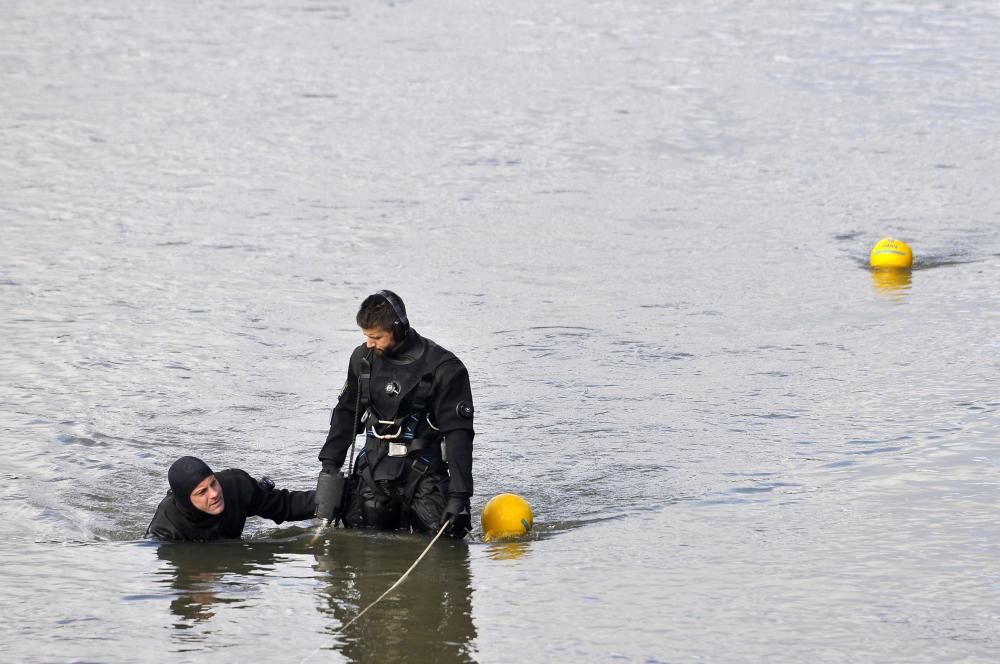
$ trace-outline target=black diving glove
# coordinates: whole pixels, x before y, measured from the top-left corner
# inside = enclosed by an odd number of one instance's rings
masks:
[[[450,522],[450,527],[446,530],[446,534],[453,538],[460,539],[464,537],[471,531],[471,526],[470,503],[468,498],[463,496],[451,496],[448,499],[442,518],[442,523],[446,522]]]
[[[336,521],[341,515],[345,498],[347,479],[340,471],[329,472],[325,466],[318,476],[315,498],[315,509],[314,516],[330,523]]]

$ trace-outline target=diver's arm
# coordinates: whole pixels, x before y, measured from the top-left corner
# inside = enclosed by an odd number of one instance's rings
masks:
[[[337,404],[333,410],[329,431],[325,442],[318,456],[325,470],[336,472],[343,466],[347,454],[356,434],[356,406],[358,399],[358,369],[360,365],[360,356],[365,346],[363,345],[353,351],[349,365],[347,378],[338,398]]]

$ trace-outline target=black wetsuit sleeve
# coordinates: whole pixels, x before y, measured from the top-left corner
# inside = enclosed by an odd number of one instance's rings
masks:
[[[296,491],[277,489],[266,492],[258,489],[263,495],[258,499],[253,514],[270,519],[277,523],[285,521],[295,521],[312,519],[315,509],[315,491]]]
[[[449,494],[467,498],[473,495],[473,479],[472,472],[474,428],[474,410],[469,375],[464,365],[456,358],[442,364],[435,373],[435,382],[432,399],[433,418],[438,428],[444,436],[445,450],[449,468]]]
[[[472,472],[472,441],[473,435],[470,430],[460,429],[445,434],[445,446],[449,470],[449,496],[468,498],[472,496],[474,491]]]
[[[343,465],[352,442],[356,433],[356,409],[358,394],[358,375],[360,368],[360,358],[364,348],[363,344],[353,352],[349,365],[347,378],[339,396],[338,401],[333,410],[329,431],[325,442],[318,456],[321,463],[325,466],[332,466],[339,470]]]
[[[250,499],[246,507],[246,516],[252,515],[266,518],[278,523],[285,521],[298,521],[312,518],[315,508],[315,491],[295,491],[280,489],[275,489],[268,491],[260,487],[256,480],[243,471],[234,471],[246,476],[239,479]]]

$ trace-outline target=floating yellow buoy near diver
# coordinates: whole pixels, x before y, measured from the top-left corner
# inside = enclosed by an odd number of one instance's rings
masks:
[[[876,269],[911,269],[913,257],[911,248],[906,243],[890,237],[885,237],[877,242],[871,250],[870,255],[870,266]]]
[[[485,541],[491,541],[521,537],[530,531],[533,523],[533,515],[530,505],[521,497],[513,494],[505,493],[496,496],[489,500],[482,510],[481,521]]]

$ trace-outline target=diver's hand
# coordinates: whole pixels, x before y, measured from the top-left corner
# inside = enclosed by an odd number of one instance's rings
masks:
[[[446,532],[449,536],[458,539],[465,537],[471,530],[471,520],[469,499],[464,496],[450,496],[448,500],[442,516],[442,524],[446,522],[451,523]]]
[[[315,509],[314,516],[329,523],[335,521],[341,516],[345,500],[346,477],[338,471],[329,472],[325,465],[318,477],[315,498]]]

